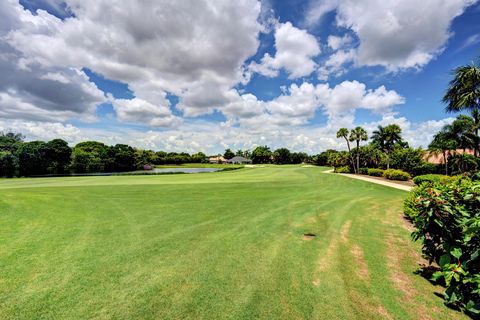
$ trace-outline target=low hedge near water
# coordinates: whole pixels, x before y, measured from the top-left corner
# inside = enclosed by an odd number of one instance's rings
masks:
[[[446,289],[444,293],[446,304],[461,308],[475,318],[480,317],[480,181],[473,181],[468,178],[460,177],[448,182],[434,181],[430,183],[422,183],[411,192],[404,203],[404,213],[412,222],[416,229],[412,234],[412,238],[422,244],[422,251],[424,256],[430,263],[435,262],[440,266],[439,270],[433,274],[432,280],[445,285]]]
[[[406,181],[412,178],[411,177],[410,174],[401,170],[395,169],[389,169],[384,171],[383,176],[384,177],[390,180],[405,181]]]

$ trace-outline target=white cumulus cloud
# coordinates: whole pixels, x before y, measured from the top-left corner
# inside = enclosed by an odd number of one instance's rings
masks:
[[[357,61],[360,66],[383,66],[390,71],[396,71],[411,68],[422,68],[443,51],[452,33],[450,29],[453,20],[464,12],[467,7],[477,2],[477,0],[419,0],[366,0],[362,1],[352,0],[338,0],[336,1],[311,1],[306,17],[307,25],[313,25],[327,12],[336,10],[336,17],[337,25],[349,29],[355,33],[359,41],[357,53]],[[329,43],[333,49],[339,45],[340,39],[331,37]]]
[[[276,51],[273,57],[269,54],[265,54],[260,63],[253,63],[249,66],[251,70],[269,77],[273,77],[277,76],[280,69],[284,69],[289,74],[289,78],[294,79],[310,75],[316,69],[317,65],[313,59],[320,54],[321,50],[318,42],[316,38],[305,30],[294,27],[289,21],[285,23],[278,23],[275,30],[275,47]]]

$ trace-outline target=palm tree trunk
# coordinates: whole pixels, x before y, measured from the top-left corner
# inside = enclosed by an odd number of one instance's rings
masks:
[[[445,165],[445,175],[448,175],[448,165],[446,155],[446,151],[444,150],[442,151]]]
[[[356,173],[359,173],[359,140],[357,140],[357,156],[356,154],[357,160],[357,168],[356,172],[357,171]]]
[[[474,109],[472,112],[472,115],[474,119],[475,129],[475,136],[476,138],[474,144],[474,153],[475,157],[478,157],[479,149],[479,132],[480,114],[478,109]]]
[[[352,166],[354,169],[354,173],[356,173],[356,171],[354,161],[352,155],[350,146],[349,141],[347,137],[345,137],[346,143],[347,141],[347,146],[349,154],[350,161]]]
[[[480,128],[478,128],[478,123],[476,124],[477,128],[475,130],[475,137],[476,135],[475,143],[475,147],[474,151],[475,153],[475,157],[478,157],[478,143],[480,138],[479,137],[479,130]]]
[[[388,151],[387,154],[387,171],[390,167],[390,159]]]

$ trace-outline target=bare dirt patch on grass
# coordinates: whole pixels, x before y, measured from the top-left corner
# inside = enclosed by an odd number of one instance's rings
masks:
[[[328,270],[332,268],[335,260],[335,256],[338,250],[339,246],[339,238],[335,236],[330,242],[326,249],[325,253],[320,255],[317,262],[317,267],[316,276],[312,283],[317,287],[320,283],[319,274]],[[347,222],[343,224],[340,230],[340,238],[342,242],[348,240],[348,233],[351,225],[351,221],[347,221]]]
[[[390,319],[388,320],[392,319],[392,320],[394,319],[383,306],[382,307],[381,305],[377,307],[377,313],[381,315],[383,319]]]
[[[364,280],[368,280],[369,278],[369,273],[368,266],[364,257],[364,253],[362,249],[362,248],[357,245],[353,245],[350,250],[355,260],[355,262],[358,268],[357,271],[359,277]]]
[[[348,242],[348,237],[349,231],[352,223],[353,222],[349,220],[343,225],[340,231],[340,233],[341,239],[344,244]]]
[[[307,218],[307,220],[306,220],[308,224],[315,224],[317,222],[317,218],[314,216],[310,216],[312,217]]]
[[[398,240],[395,239],[393,235],[388,235],[386,240],[387,248],[386,256],[387,258],[387,265],[390,271],[390,278],[395,288],[403,294],[401,298],[404,305],[409,306],[407,312],[422,320],[429,320],[433,319],[425,307],[416,300],[419,293],[412,284],[414,282],[410,278],[401,268],[402,261],[407,258],[398,247]],[[416,253],[417,258],[421,259],[420,254]]]

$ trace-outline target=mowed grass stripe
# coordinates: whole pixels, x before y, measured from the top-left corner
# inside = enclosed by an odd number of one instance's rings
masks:
[[[396,319],[461,319],[462,315],[443,306],[442,300],[433,294],[435,287],[414,273],[419,258],[418,249],[410,240],[401,215],[401,205],[406,192],[321,172],[323,168],[283,167],[270,166],[220,173],[164,176],[96,177],[4,180],[0,182],[0,275],[0,317],[5,319],[24,318],[80,318],[245,319],[380,319],[390,317]],[[303,240],[303,233],[317,234],[311,241]]]

